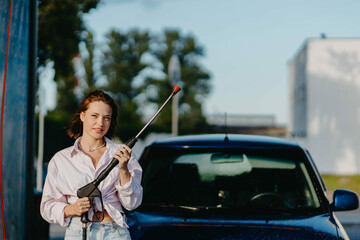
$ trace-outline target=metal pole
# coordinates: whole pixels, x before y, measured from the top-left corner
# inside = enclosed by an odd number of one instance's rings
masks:
[[[173,86],[174,85],[179,84],[181,80],[181,67],[180,62],[176,54],[172,55],[169,62],[168,73],[169,79]],[[177,137],[178,133],[178,114],[179,96],[177,95],[173,97],[172,104],[172,135]]]
[[[43,160],[44,140],[44,105],[43,96],[44,98],[43,89],[40,83],[39,96],[39,110],[40,108],[39,115],[39,132],[38,151],[38,155],[36,167],[36,190],[40,192],[42,190],[43,180],[42,182],[43,176]]]
[[[173,136],[177,136],[178,134],[178,110],[179,100],[178,95],[175,95],[172,100],[172,134]]]

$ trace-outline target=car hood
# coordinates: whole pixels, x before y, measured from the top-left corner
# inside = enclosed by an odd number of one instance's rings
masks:
[[[347,236],[338,238],[338,231],[336,227],[337,219],[328,214],[307,217],[277,218],[258,219],[254,220],[250,219],[243,220],[239,219],[234,219],[230,220],[217,217],[195,218],[197,217],[184,217],[164,214],[144,212],[133,212],[128,215],[128,223],[133,240],[140,239],[144,240],[151,239],[169,239],[173,240],[196,239],[221,239],[225,240],[229,239],[245,239],[260,240],[264,239],[269,240],[276,239],[347,239]]]

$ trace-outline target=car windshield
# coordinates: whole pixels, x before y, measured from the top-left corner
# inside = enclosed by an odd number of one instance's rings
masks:
[[[193,210],[205,209],[212,210],[251,212],[275,211],[290,212],[320,208],[320,202],[304,162],[305,155],[300,151],[291,150],[261,149],[209,149],[205,150],[183,149],[174,149],[157,149],[149,152],[140,161],[144,169],[143,181],[144,193],[143,205],[177,207]]]

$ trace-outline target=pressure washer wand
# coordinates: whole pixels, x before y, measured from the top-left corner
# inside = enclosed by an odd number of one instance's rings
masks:
[[[165,106],[170,100],[170,99],[178,93],[181,89],[179,86],[175,85],[173,90],[169,97],[168,98],[159,109],[147,123],[139,132],[137,135],[128,142],[125,144],[129,147],[132,148],[135,144],[136,143],[138,138],[143,132],[152,122],[159,114]]]

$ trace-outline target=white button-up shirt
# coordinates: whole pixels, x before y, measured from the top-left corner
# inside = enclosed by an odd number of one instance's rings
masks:
[[[58,223],[62,226],[67,226],[70,221],[70,217],[64,218],[64,208],[69,204],[74,204],[78,198],[77,195],[77,190],[82,187],[95,180],[101,172],[110,162],[115,152],[119,151],[120,144],[115,143],[105,137],[106,149],[95,169],[90,157],[83,153],[78,147],[79,137],[73,146],[60,151],[51,159],[48,166],[48,170],[44,186],[40,209],[41,214],[44,219],[50,223]],[[128,163],[128,169],[131,175],[131,181],[120,187],[120,173],[117,167],[113,168],[107,177],[99,184],[98,188],[101,192],[103,200],[104,208],[115,222],[120,226],[127,227],[123,214],[123,209],[132,210],[138,207],[141,203],[143,190],[141,185],[142,169],[133,153]],[[100,199],[95,198],[95,205],[97,210],[101,211],[101,206]],[[93,212],[91,208],[89,211],[89,219],[93,218]]]

